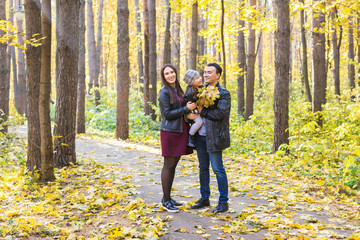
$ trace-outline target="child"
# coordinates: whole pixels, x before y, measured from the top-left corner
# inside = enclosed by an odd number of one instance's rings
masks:
[[[201,86],[202,86],[202,79],[199,73],[196,71],[189,69],[185,74],[183,80],[186,84],[188,84],[184,97],[185,103],[188,102],[196,102],[197,100],[197,88]],[[203,120],[199,115],[194,121],[189,131],[188,146],[193,147],[195,147],[195,133],[200,129],[203,124]],[[194,113],[199,114],[199,113],[198,109],[196,109],[191,112]]]

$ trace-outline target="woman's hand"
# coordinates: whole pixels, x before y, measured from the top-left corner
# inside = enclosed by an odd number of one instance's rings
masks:
[[[198,116],[199,118],[199,114],[191,113],[190,113],[186,115],[187,118],[191,120],[195,120]]]
[[[194,102],[188,102],[186,106],[187,106],[187,107],[190,111],[194,110],[197,106],[198,105]]]

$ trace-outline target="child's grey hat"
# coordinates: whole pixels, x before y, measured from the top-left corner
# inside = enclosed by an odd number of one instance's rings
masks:
[[[187,84],[191,86],[192,86],[192,85],[196,78],[200,75],[197,71],[189,69],[190,70],[187,70],[184,76],[183,81]]]

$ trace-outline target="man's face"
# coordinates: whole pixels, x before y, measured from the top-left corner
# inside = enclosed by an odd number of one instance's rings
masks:
[[[216,73],[216,68],[213,66],[206,66],[205,70],[204,71],[204,78],[205,82],[212,86],[216,85],[220,76],[220,73]]]

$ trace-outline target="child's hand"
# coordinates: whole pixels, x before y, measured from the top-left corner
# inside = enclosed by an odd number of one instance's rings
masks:
[[[187,104],[187,108],[191,111],[195,109],[197,106],[198,105],[194,102],[188,102]]]
[[[200,113],[201,113],[202,109],[203,111],[203,106],[198,105],[197,108]]]

